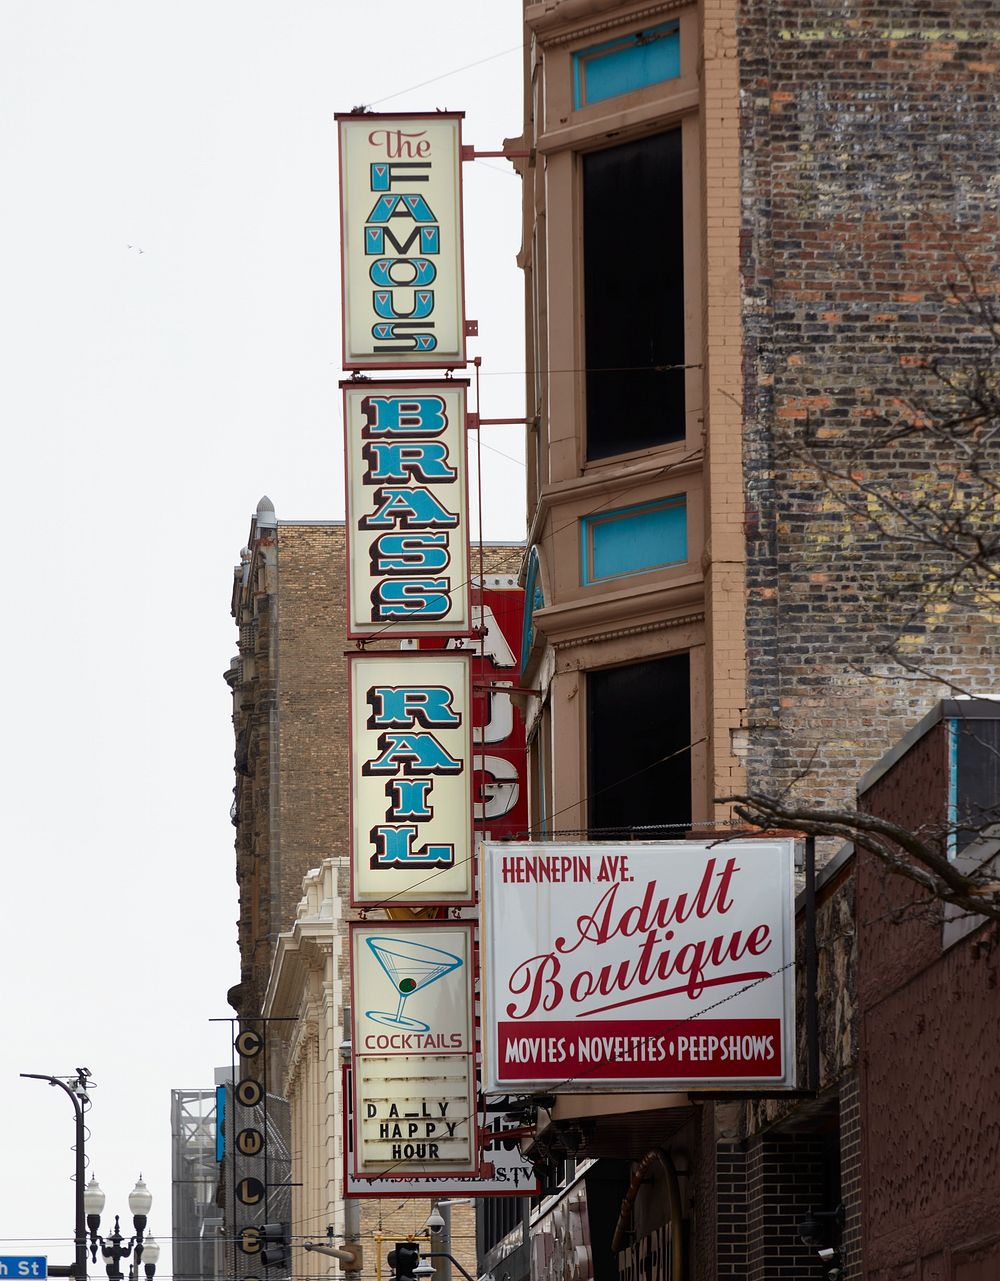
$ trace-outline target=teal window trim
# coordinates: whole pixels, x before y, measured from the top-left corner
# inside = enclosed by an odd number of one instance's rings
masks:
[[[678,494],[665,498],[584,517],[580,520],[581,552],[581,585],[587,586],[646,573],[673,565],[686,563],[688,556],[686,515],[687,511],[686,494]],[[637,561],[632,568],[626,567],[602,571],[599,564],[601,532],[612,525],[624,525],[645,519],[647,526],[646,538],[662,539],[663,557]],[[661,531],[655,530],[655,521],[649,521],[660,513],[670,513]],[[605,560],[610,552],[607,545],[604,550]],[[680,520],[669,518],[679,512]]]
[[[534,638],[534,626],[533,617],[535,610],[544,607],[544,595],[541,582],[539,580],[540,573],[537,547],[532,547],[528,555],[525,588],[521,651],[521,672],[523,673],[529,661],[530,653]]]
[[[572,56],[574,105],[575,110],[681,76],[679,23],[675,20],[577,51]]]
[[[947,859],[954,862],[957,856],[958,835],[957,831],[958,817],[958,747],[959,731],[958,720],[948,718],[946,725],[948,748],[948,780],[947,813],[948,830],[947,841]]]

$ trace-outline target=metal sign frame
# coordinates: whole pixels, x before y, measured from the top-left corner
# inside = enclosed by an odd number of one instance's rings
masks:
[[[419,113],[358,113],[337,113],[340,149],[340,208],[343,364],[344,370],[461,368],[467,364],[465,307],[461,112]]]

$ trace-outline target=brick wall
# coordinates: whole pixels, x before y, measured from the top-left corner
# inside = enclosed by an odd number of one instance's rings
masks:
[[[747,1275],[748,1232],[746,1151],[737,1144],[719,1144],[716,1150],[715,1164],[716,1172],[716,1256],[718,1281],[744,1281]]]
[[[743,4],[740,23],[744,374],[750,750],[747,760],[750,781],[777,793],[806,769],[799,791],[807,799],[849,798],[855,780],[943,691],[902,677],[899,667],[874,657],[901,621],[900,582],[919,573],[921,550],[880,539],[869,524],[848,521],[841,505],[826,498],[810,469],[796,464],[782,451],[807,423],[821,431],[823,456],[835,465],[849,457],[895,400],[934,386],[914,364],[922,353],[968,356],[981,350],[974,325],[946,295],[966,270],[988,291],[996,282],[1000,147],[999,48],[994,7],[985,0],[960,0],[915,8],[886,3]],[[1000,673],[990,634],[997,622],[956,609],[948,610],[936,630],[914,636],[912,654],[918,661],[932,651],[936,670],[984,690]],[[925,445],[900,442],[867,463],[893,480],[903,498],[935,476]]]
[[[858,1077],[853,1075],[842,1083],[840,1091],[840,1170],[841,1198],[845,1214],[840,1241],[845,1281],[850,1281],[861,1276],[862,1198],[862,1118]]]
[[[802,1245],[795,1227],[810,1211],[823,1207],[823,1172],[821,1143],[814,1138],[794,1135],[766,1135],[749,1142],[746,1153],[747,1239],[746,1281],[775,1281],[780,1277],[799,1278],[816,1273],[817,1257],[814,1250]]]

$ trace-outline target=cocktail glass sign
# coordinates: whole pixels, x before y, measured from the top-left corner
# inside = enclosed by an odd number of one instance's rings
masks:
[[[340,151],[344,369],[451,368],[466,364],[462,240],[461,165],[461,112],[395,116],[372,114],[338,114]]]
[[[481,966],[485,999],[483,1070],[486,1091],[509,1092],[534,1088],[566,1093],[713,1088],[792,1088],[794,1084],[794,989],[793,840],[644,843],[486,844],[483,848]]]
[[[353,1063],[355,1134],[353,1175],[407,1178],[415,1174],[454,1175],[474,1173],[478,1168],[472,979],[473,923],[408,923],[382,921],[351,925],[353,1016]]]
[[[343,383],[347,473],[348,583],[348,634],[352,639],[376,636],[452,636],[470,631],[466,421],[466,382],[455,380],[435,383]]]
[[[355,906],[387,902],[410,905],[465,904],[472,902],[472,768],[471,683],[469,655],[462,653],[401,653],[385,652],[349,656],[352,730],[351,799],[353,844],[352,895]]]

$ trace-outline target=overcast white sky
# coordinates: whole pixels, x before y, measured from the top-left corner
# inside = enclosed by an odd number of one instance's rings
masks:
[[[381,0],[0,0],[0,415],[4,444],[3,804],[0,1011],[0,1254],[45,1253],[53,1264],[72,1262],[72,1109],[65,1095],[18,1073],[68,1074],[84,1065],[95,1075],[88,1155],[108,1198],[106,1214],[128,1216],[127,1197],[141,1169],[154,1197],[149,1231],[166,1242],[170,1209],[169,1089],[213,1084],[213,1067],[229,1060],[226,992],[237,979],[230,700],[222,677],[237,639],[228,611],[233,569],[260,495],[269,494],[281,519],[343,517],[335,112],[363,103],[377,110],[465,110],[465,141],[493,151],[521,128],[520,4]],[[479,319],[485,417],[522,415],[519,180],[503,159],[465,165],[468,315]],[[523,466],[520,428],[486,435],[485,533],[489,538],[523,538]],[[166,1251],[157,1275],[171,1274]]]

